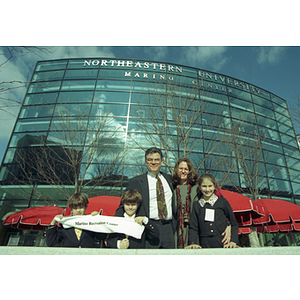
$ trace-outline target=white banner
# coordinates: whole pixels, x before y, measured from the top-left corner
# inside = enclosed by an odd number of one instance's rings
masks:
[[[98,215],[94,216],[88,215],[81,216],[75,216],[65,217],[61,219],[56,217],[55,220],[63,225],[64,228],[76,227],[77,228],[96,232],[109,233],[122,233],[131,236],[135,238],[140,239],[144,230],[144,226],[137,223],[133,220],[127,219],[123,217],[117,217]]]

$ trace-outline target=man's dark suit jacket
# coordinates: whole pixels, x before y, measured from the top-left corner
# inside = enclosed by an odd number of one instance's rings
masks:
[[[132,190],[136,189],[140,191],[142,195],[142,202],[139,207],[136,214],[138,216],[145,216],[149,218],[149,188],[147,176],[147,172],[143,174],[135,177],[129,180],[127,186],[126,185],[126,190]],[[160,172],[165,178],[167,181],[173,194],[172,201],[172,222],[173,232],[175,232],[177,225],[177,212],[173,186],[172,185],[171,175],[165,174],[167,173]],[[124,210],[122,203],[120,203],[120,205],[115,214],[117,216],[123,216]]]
[[[96,244],[95,237],[101,239],[101,234],[99,234],[95,232],[84,230],[82,230],[80,240],[78,240],[76,235],[75,230],[73,227],[66,229],[59,227],[54,226],[49,228],[46,231],[46,242],[47,246],[51,247],[54,246],[63,240],[63,247],[72,247],[91,248],[95,248]]]

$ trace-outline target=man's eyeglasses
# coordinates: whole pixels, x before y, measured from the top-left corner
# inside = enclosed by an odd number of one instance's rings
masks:
[[[158,158],[153,159],[151,158],[147,158],[146,161],[147,162],[149,163],[155,161],[153,162],[158,163],[162,160]]]

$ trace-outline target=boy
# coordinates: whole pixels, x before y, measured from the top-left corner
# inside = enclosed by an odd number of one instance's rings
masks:
[[[62,247],[92,248],[97,247],[97,240],[99,241],[104,240],[105,234],[101,233],[97,233],[72,227],[73,228],[63,229],[65,228],[54,226],[58,223],[54,218],[49,225],[48,229],[46,231],[46,242],[47,246],[52,247],[63,241]],[[68,199],[67,205],[71,210],[74,216],[84,215],[89,202],[87,196],[81,193],[76,193]],[[56,215],[59,219],[63,219],[63,215]],[[94,215],[95,211],[91,214]]]
[[[144,216],[135,217],[137,209],[142,201],[142,197],[141,193],[137,190],[128,190],[121,196],[121,201],[123,205],[123,214],[125,218],[131,219],[141,225],[145,225],[145,229],[140,240],[133,237],[118,233],[110,234],[107,240],[107,246],[111,248],[128,249],[128,248],[132,249],[145,248],[145,239],[147,234],[147,239],[154,240],[159,240],[159,230],[152,221],[148,218]]]

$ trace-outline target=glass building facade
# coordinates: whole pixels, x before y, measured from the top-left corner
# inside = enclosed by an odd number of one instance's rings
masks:
[[[128,179],[145,171],[144,152],[147,148],[154,146],[161,148],[165,156],[163,171],[171,172],[177,158],[189,156],[200,173],[209,172],[215,175],[222,187],[246,194],[253,198],[280,198],[300,205],[299,150],[295,132],[286,101],[268,91],[238,79],[210,71],[164,62],[110,58],[81,59],[77,58],[37,62],[21,108],[0,169],[0,216],[29,207],[54,204],[65,208],[68,196],[79,190],[87,193],[89,197],[105,194],[120,196]]]

